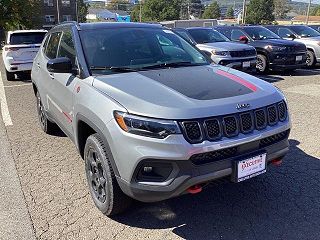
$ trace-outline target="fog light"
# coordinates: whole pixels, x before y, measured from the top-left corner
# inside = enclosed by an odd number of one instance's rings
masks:
[[[138,167],[136,178],[137,182],[162,182],[166,181],[172,172],[173,171],[173,167],[171,163],[155,162],[147,161],[143,163]]]

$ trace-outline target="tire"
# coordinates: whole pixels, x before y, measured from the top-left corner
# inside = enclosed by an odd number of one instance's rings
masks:
[[[37,103],[37,109],[38,117],[41,129],[45,132],[45,133],[50,134],[54,133],[57,129],[57,128],[56,124],[49,121],[44,110],[44,109],[40,96],[39,92],[37,91],[36,95]]]
[[[98,134],[93,134],[87,139],[84,151],[84,155],[86,174],[90,193],[94,202],[96,206],[101,212],[107,216],[111,216],[116,215],[125,211],[131,205],[132,199],[123,193],[118,183],[110,162],[110,158],[112,158],[112,154],[109,148],[104,143]]]
[[[9,72],[6,70],[5,69],[6,75],[6,77],[8,81],[14,81],[15,79],[15,73],[11,72]]]
[[[316,62],[316,58],[314,52],[311,50],[307,50],[307,54],[306,65],[307,68],[311,68],[315,66]]]
[[[256,69],[258,73],[266,73],[268,70],[268,63],[267,58],[266,56],[261,54],[257,54],[257,58]]]

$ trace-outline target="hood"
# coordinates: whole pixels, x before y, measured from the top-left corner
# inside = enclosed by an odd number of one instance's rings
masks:
[[[294,39],[297,40],[301,42],[308,42],[306,41],[315,42],[320,42],[320,36],[316,36],[318,37],[313,37],[299,38]]]
[[[279,39],[267,39],[265,40],[256,40],[260,43],[265,43],[266,45],[281,46],[290,46],[294,47],[301,44],[291,40]]]
[[[221,51],[238,51],[249,50],[253,50],[254,48],[248,45],[243,44],[239,43],[231,42],[217,42],[215,43],[197,44],[196,46],[200,49],[204,48],[209,49]]]
[[[107,75],[96,76],[93,82],[93,86],[118,102],[127,109],[128,113],[151,117],[167,119],[189,119],[203,117],[207,117],[238,112],[236,108],[237,104],[242,104],[246,103],[250,104],[251,108],[258,108],[282,100],[282,95],[272,85],[250,75],[228,68],[216,65],[209,65],[207,66],[201,66],[164,69]]]

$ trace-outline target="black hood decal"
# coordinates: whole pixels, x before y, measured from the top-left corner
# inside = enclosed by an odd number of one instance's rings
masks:
[[[165,69],[138,72],[142,75],[160,83],[190,98],[200,100],[208,100],[232,97],[247,94],[254,92],[254,89],[250,88],[250,84],[242,84],[241,81],[236,81],[234,78],[238,78],[234,75],[231,75],[235,77],[228,77],[229,73],[223,74],[219,74],[218,72],[225,72],[223,71],[218,69],[216,73],[213,68],[201,66],[199,67],[189,67]]]

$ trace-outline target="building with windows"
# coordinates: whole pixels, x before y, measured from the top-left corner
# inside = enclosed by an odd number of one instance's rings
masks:
[[[42,27],[45,29],[49,29],[55,25],[62,22],[67,21],[71,21],[76,20],[77,16],[76,15],[76,0],[42,0],[42,6],[41,10],[42,20]]]

